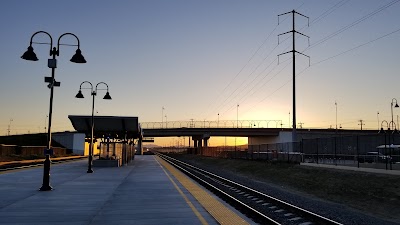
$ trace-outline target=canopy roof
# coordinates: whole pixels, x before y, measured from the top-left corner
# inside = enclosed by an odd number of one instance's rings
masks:
[[[124,139],[125,135],[127,139],[135,138],[139,138],[141,134],[141,130],[138,121],[138,117],[129,117],[107,116],[94,116],[94,136],[99,137],[108,136],[121,139]],[[69,115],[68,117],[76,131],[90,135],[91,133],[91,116],[73,115]]]

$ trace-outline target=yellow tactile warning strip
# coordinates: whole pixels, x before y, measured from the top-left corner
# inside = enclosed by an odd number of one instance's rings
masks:
[[[160,163],[163,166],[187,189],[212,216],[221,224],[225,224],[230,225],[234,224],[237,225],[246,225],[250,224],[242,218],[224,205],[204,190],[195,183],[185,175],[169,164],[160,158],[161,157],[156,156],[156,158]]]
[[[182,191],[179,187],[175,182],[165,170],[164,167],[163,167],[160,165],[161,167],[167,176],[173,184],[176,189],[177,189],[180,194],[185,200],[186,202],[190,207],[195,214],[199,219],[203,225],[208,225],[208,223],[207,222],[192,203]],[[160,159],[158,162],[160,164],[160,162],[163,163],[167,163],[164,160],[160,161],[162,160],[158,157],[156,158]]]

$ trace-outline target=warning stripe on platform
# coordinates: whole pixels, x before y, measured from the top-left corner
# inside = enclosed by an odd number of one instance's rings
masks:
[[[171,165],[159,157],[157,155],[156,158],[160,163],[165,168],[185,187],[204,208],[221,224],[225,224],[230,225],[234,224],[237,225],[249,225],[249,223],[242,218],[227,207],[197,184],[181,172]]]

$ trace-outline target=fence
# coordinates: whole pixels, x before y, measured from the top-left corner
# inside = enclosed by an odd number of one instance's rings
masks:
[[[282,120],[227,120],[205,121],[207,120],[200,121],[196,121],[193,120],[189,121],[174,121],[152,122],[141,122],[141,129],[152,129],[175,128],[238,128],[236,127],[243,128],[278,128],[278,127],[282,128]]]
[[[262,145],[249,145],[248,148],[222,147],[210,147],[198,149],[189,149],[188,154],[198,154],[206,156],[225,158],[237,158],[253,160],[276,160],[292,162],[315,163],[352,166],[373,168],[386,169],[393,169],[400,170],[400,146],[394,143],[400,143],[400,134],[396,132],[387,132],[382,134],[351,136],[338,136],[330,138],[304,139],[300,142],[290,143],[260,144]]]
[[[400,143],[400,135],[397,133],[387,133],[382,134],[351,136],[339,136],[331,138],[303,140],[301,144],[300,152],[303,154],[304,158],[303,162],[342,165],[350,165],[361,167],[366,167],[392,169],[400,169],[400,152],[398,146],[394,143]]]
[[[278,143],[276,144],[250,145],[246,148],[241,146],[239,147],[233,147],[229,146],[225,147],[210,147],[199,149],[196,153],[194,149],[192,152],[188,151],[188,153],[196,154],[200,154],[204,156],[209,156],[213,157],[226,158],[256,160],[275,160],[297,162],[302,162],[302,155],[297,152],[293,152],[292,149],[296,147],[299,143]]]

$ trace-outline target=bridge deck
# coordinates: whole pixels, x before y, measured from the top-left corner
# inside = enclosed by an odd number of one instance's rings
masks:
[[[216,221],[223,218],[213,218],[208,212],[182,184],[182,179],[189,179],[176,176],[176,171],[169,170],[161,165],[156,156],[138,156],[127,166],[116,168],[94,168],[95,172],[87,175],[87,160],[51,166],[51,184],[55,190],[44,192],[37,191],[42,181],[43,168],[34,168],[0,173],[0,224],[118,224],[220,224]],[[238,216],[237,212],[225,206],[221,206],[226,208],[227,212]],[[243,223],[248,220],[241,215]],[[229,213],[227,218],[232,217]]]

